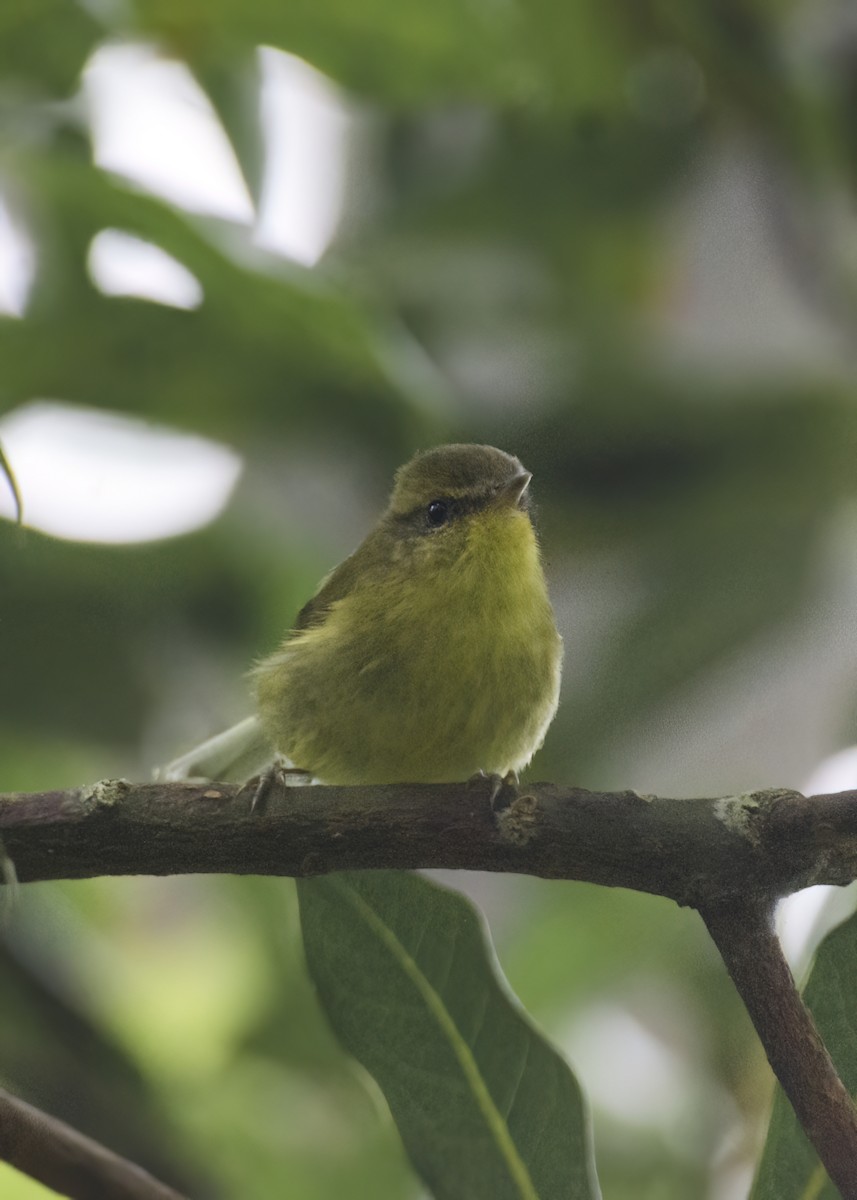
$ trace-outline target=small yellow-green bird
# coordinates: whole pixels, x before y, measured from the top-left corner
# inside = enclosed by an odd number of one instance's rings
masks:
[[[253,669],[258,713],[165,768],[166,779],[201,774],[216,778],[245,778],[268,765],[275,753],[326,784],[463,781],[480,772],[499,776],[523,768],[541,745],[558,703],[562,654],[528,507],[529,474],[515,457],[487,445],[445,445],[418,454],[398,470],[389,504],[372,531],[358,548],[323,580],[277,651]]]

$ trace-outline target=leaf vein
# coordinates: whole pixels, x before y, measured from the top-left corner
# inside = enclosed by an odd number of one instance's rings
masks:
[[[540,1200],[529,1171],[489,1090],[473,1051],[461,1034],[441,995],[390,927],[375,913],[370,904],[342,879],[330,876],[330,885],[340,891],[370,929],[393,955],[421,995],[429,1011],[449,1042],[474,1099],[522,1200]],[[451,958],[446,972],[448,981]]]

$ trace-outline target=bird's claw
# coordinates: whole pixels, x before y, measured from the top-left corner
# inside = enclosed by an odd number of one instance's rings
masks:
[[[479,770],[467,780],[469,786],[490,784],[489,804],[493,812],[497,812],[507,807],[511,804],[516,794],[519,781],[517,772],[510,770],[504,776],[494,773],[489,773]]]
[[[312,777],[308,772],[291,766],[286,759],[278,756],[262,773],[247,780],[238,791],[241,796],[251,792],[250,813],[263,810],[265,803],[273,789],[309,785],[312,781]]]

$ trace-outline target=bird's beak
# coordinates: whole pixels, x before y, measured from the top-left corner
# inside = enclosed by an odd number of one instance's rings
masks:
[[[514,508],[526,508],[526,493],[532,477],[531,473],[522,469],[502,488],[497,497],[498,503]]]

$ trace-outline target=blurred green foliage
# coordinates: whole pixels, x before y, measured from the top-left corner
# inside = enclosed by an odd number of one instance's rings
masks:
[[[533,771],[584,785],[712,793],[764,785],[802,785],[823,756],[854,738],[855,455],[855,35],[845,5],[759,0],[482,4],[315,3],[7,0],[0,14],[0,198],[34,247],[36,269],[23,316],[0,317],[0,410],[39,396],[126,413],[229,442],[245,456],[246,472],[229,509],[212,527],[179,540],[115,547],[62,541],[0,523],[0,790],[44,789],[119,773],[137,776],[246,711],[243,670],[273,645],[323,573],[354,546],[385,498],[392,469],[419,447],[449,439],[488,441],[517,453],[535,474],[542,536],[567,653],[563,706]],[[23,890],[3,943],[1,1081],[201,1197],[412,1197],[418,1190],[382,1102],[333,1041],[304,974],[292,888],[276,880],[113,880]],[[487,912],[507,975],[531,1012],[572,1056],[591,1040],[606,1067],[577,1070],[594,1099],[599,1177],[610,1200],[742,1195],[762,1137],[771,1083],[745,1016],[697,920],[663,901],[581,886],[460,877]],[[136,40],[189,67],[219,116],[253,199],[263,195],[272,148],[262,120],[259,45],[299,55],[336,83],[349,118],[342,219],[324,258],[311,270],[259,246],[249,225],[189,212],[96,165],[81,75],[98,47]],[[205,299],[195,312],[100,292],[86,266],[93,236],[111,227],[160,245],[199,279]],[[620,1096],[640,1042],[656,1047],[650,1101],[631,1113]],[[3,1177],[4,1195],[33,1200],[40,1188]],[[595,1039],[593,1018],[622,1015]]]

